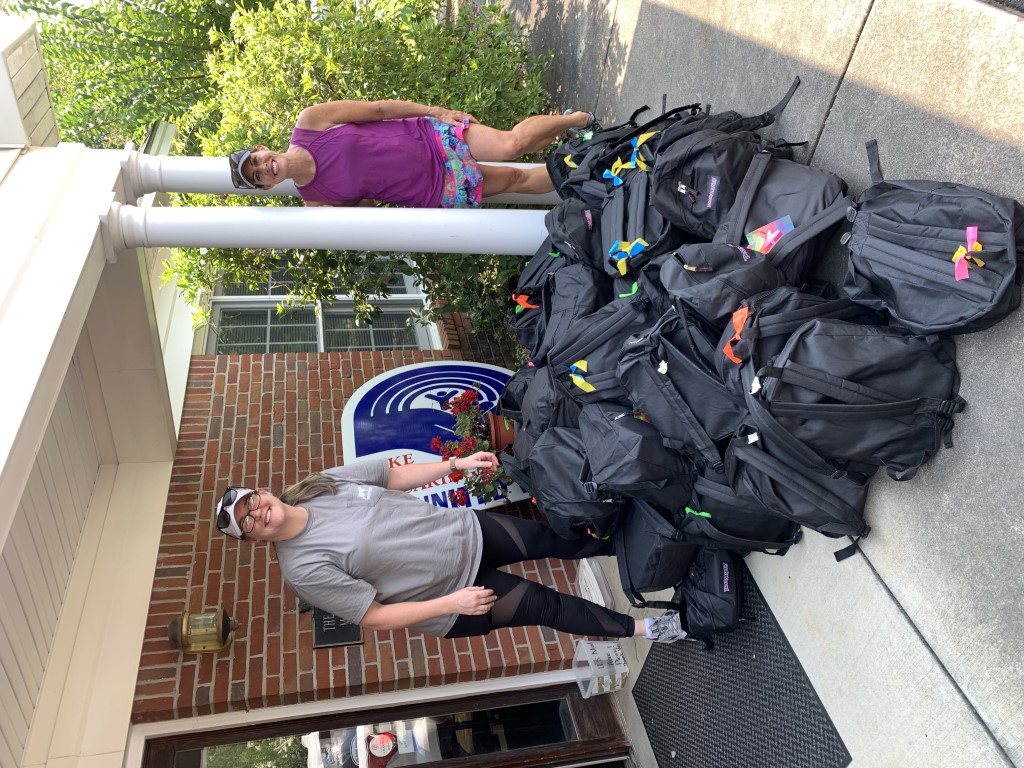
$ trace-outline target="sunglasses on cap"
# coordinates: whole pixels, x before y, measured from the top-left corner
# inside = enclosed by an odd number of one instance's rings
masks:
[[[257,185],[248,180],[242,173],[242,169],[252,153],[252,149],[243,149],[232,152],[229,156],[229,162],[232,182],[235,188],[244,189],[258,189]]]
[[[261,501],[259,492],[249,489],[228,487],[218,503],[216,521],[218,530],[227,535],[243,540],[247,534],[253,530],[256,521],[252,514],[259,508]],[[246,515],[239,521],[234,517],[234,508],[238,500],[245,497]]]

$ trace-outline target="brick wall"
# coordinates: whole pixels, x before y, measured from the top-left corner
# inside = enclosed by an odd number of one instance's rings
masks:
[[[346,400],[366,379],[409,363],[461,357],[457,352],[389,352],[212,356],[193,357],[168,500],[133,710],[133,722],[152,721],[551,670],[571,665],[573,638],[540,628],[500,630],[484,638],[442,640],[404,632],[364,632],[364,645],[313,650],[311,615],[297,613],[297,599],[284,587],[269,545],[236,542],[217,532],[212,517],[216,494],[229,484],[280,488],[322,468],[342,463],[341,411]],[[166,638],[167,625],[186,605],[191,612],[223,606],[241,623],[232,646],[220,654],[180,654]],[[568,591],[576,576],[573,563],[545,561],[522,564],[517,572]]]

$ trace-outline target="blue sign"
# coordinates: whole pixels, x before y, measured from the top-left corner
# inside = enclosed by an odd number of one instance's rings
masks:
[[[468,389],[477,389],[479,406],[485,411],[494,409],[512,373],[506,369],[482,363],[442,361],[405,366],[380,375],[363,384],[346,403],[342,416],[343,448],[346,462],[375,457],[386,457],[392,466],[440,461],[429,445],[434,438],[454,439],[454,417],[441,406],[444,402]],[[412,492],[435,506],[451,506],[447,492],[460,488],[462,484],[444,479]],[[509,498],[516,500],[528,497],[516,486],[512,486]],[[488,505],[472,498],[470,506],[477,508],[503,503],[499,500]]]

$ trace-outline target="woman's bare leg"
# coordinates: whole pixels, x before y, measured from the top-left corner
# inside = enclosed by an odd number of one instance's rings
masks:
[[[481,165],[483,180],[482,197],[486,198],[495,195],[505,193],[532,194],[542,194],[553,191],[553,184],[545,166],[541,165],[527,170],[508,166]]]
[[[526,154],[545,149],[569,128],[581,128],[586,126],[590,117],[587,112],[576,111],[568,115],[539,115],[528,117],[508,131],[502,131],[477,123],[471,123],[464,131],[464,137],[472,155],[477,161],[490,162],[512,161]]]

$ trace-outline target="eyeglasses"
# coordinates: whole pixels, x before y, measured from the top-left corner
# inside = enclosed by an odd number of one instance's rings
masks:
[[[244,149],[230,153],[229,160],[232,182],[236,188],[249,189],[257,189],[258,187],[244,176],[241,171],[242,167],[251,154],[252,149]]]
[[[217,529],[223,531],[230,528],[230,520],[234,504],[238,496],[238,489],[228,488],[221,500],[221,508],[217,518]],[[253,530],[256,520],[252,513],[259,509],[261,502],[259,491],[252,491],[245,499],[247,513],[242,519],[238,521],[238,525],[244,534],[248,534]]]

